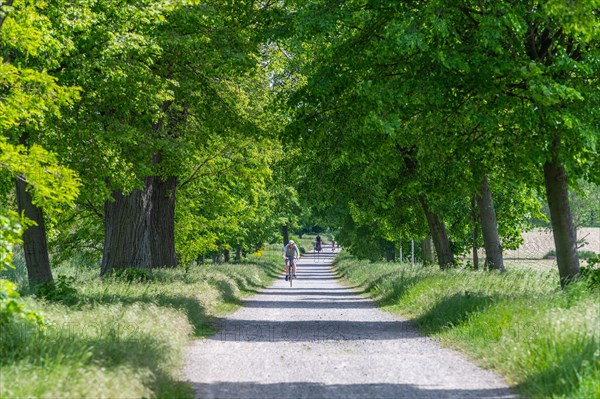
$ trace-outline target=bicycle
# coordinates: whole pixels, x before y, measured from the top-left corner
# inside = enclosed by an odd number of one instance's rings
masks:
[[[294,272],[294,266],[295,258],[293,257],[289,257],[286,259],[286,263],[288,270],[286,276],[289,281],[291,288],[293,285],[292,281],[295,277]]]

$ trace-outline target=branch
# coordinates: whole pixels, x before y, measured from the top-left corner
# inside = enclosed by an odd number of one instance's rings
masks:
[[[86,203],[87,205],[91,211],[99,217],[99,218],[104,219],[104,215],[96,209],[93,203],[88,199],[87,198]]]
[[[204,175],[198,175],[199,172],[208,162],[217,158],[219,154],[214,155],[214,156],[206,158],[201,164],[197,166],[192,174],[180,184],[179,185],[180,190],[182,188],[193,181],[194,179],[198,177],[202,177]]]
[[[341,26],[351,29],[354,29],[362,32],[366,32],[365,31],[364,29],[354,25],[348,25],[344,23],[340,23]],[[382,40],[386,38],[385,37],[374,32],[371,32],[373,36],[377,38]]]

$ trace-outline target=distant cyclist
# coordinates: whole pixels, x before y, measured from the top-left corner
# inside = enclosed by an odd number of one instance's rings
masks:
[[[296,260],[300,259],[300,254],[298,248],[293,240],[290,240],[283,250],[283,258],[285,262],[286,275],[285,280],[288,281],[289,271],[290,273],[289,267],[292,266],[292,272],[295,278],[296,276]]]
[[[315,249],[318,253],[319,252],[322,250],[322,241],[320,236],[318,235],[317,234],[315,245]]]

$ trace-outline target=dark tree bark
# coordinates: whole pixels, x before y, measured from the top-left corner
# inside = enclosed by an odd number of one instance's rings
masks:
[[[53,281],[49,258],[45,228],[44,218],[42,209],[37,206],[33,203],[31,194],[27,190],[27,183],[21,179],[17,177],[16,186],[16,191],[18,210],[20,214],[24,214],[29,219],[37,224],[29,227],[23,232],[23,243],[27,270],[29,281],[33,284],[41,284]]]
[[[471,198],[471,219],[473,224],[472,241],[472,247],[473,267],[474,271],[479,269],[478,248],[478,237],[479,231],[478,233],[479,222],[477,214],[478,214],[476,199],[476,195]]]
[[[53,281],[49,258],[43,210],[33,203],[33,199],[31,195],[27,190],[28,185],[25,181],[23,176],[19,176],[16,181],[16,189],[17,205],[19,213],[23,214],[36,224],[27,228],[23,233],[23,242],[28,278],[32,284],[42,284]],[[29,132],[24,132],[19,139],[20,144],[24,146],[28,146]],[[10,2],[5,5],[9,6],[13,3]]]
[[[230,254],[231,254],[230,250],[224,250],[223,253],[224,257],[224,261],[225,263],[229,263],[230,261]]]
[[[565,286],[580,274],[579,260],[577,251],[576,232],[572,219],[569,203],[567,177],[564,167],[557,159],[556,152],[558,151],[559,137],[554,139],[553,155],[553,159],[544,163],[544,175],[547,197],[550,213],[554,239],[561,286]]]
[[[431,265],[435,263],[434,248],[433,241],[431,236],[427,236],[422,242],[423,259],[424,265]]]
[[[218,248],[217,252],[213,257],[213,262],[216,264],[220,264],[222,263],[223,255],[222,244],[218,243],[220,244],[217,244]]]
[[[395,247],[393,243],[389,242],[387,242],[385,248],[386,248],[385,253],[385,255],[386,261],[391,262],[395,261]]]
[[[113,191],[113,202],[106,202],[104,219],[105,231],[104,250],[101,271],[101,276],[113,268],[117,269],[130,267],[145,268],[176,267],[174,222],[177,177],[170,177],[164,180],[156,176],[150,176],[145,178],[143,190],[134,190],[126,196],[119,190]]]
[[[154,176],[146,178],[146,189],[151,192],[151,200],[152,202],[150,220],[150,235],[151,267],[155,268],[166,267],[172,268],[177,266],[175,247],[175,208],[177,177],[173,176],[163,180],[159,177]]]
[[[237,263],[241,262],[242,254],[242,248],[239,246],[236,247],[235,258],[235,262]]]
[[[205,261],[205,255],[200,255],[198,256],[196,261],[198,265],[204,265]]]
[[[443,269],[454,266],[454,258],[449,239],[444,224],[437,215],[430,210],[423,195],[419,195],[419,200],[423,208],[430,230],[438,258],[439,265]]]
[[[500,241],[495,210],[487,176],[488,175],[484,174],[479,189],[479,194],[477,197],[479,216],[486,255],[485,265],[490,270],[506,271],[503,262],[502,247]]]
[[[285,226],[282,226],[282,234],[284,246],[288,244],[289,240],[289,230],[287,225],[283,225]]]
[[[136,189],[126,196],[119,190],[115,190],[112,195],[114,202],[106,201],[104,208],[104,225],[105,229],[104,244],[104,249],[101,268],[101,276],[113,269],[121,269],[129,267],[146,268],[151,268],[152,264],[151,259],[150,220],[152,202],[151,193],[147,189],[141,190]]]

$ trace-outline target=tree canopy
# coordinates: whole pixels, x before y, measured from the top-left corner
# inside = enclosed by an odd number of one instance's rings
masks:
[[[0,13],[0,110],[3,216],[12,227],[27,209],[39,231],[23,243],[54,254],[55,261],[81,255],[91,263],[102,260],[102,274],[123,267],[174,267],[220,251],[256,249],[280,231],[300,230],[303,222],[336,230],[338,240],[354,254],[372,258],[396,252],[404,240],[433,240],[441,267],[449,267],[472,248],[485,247],[487,267],[502,270],[502,249],[518,247],[521,232],[535,219],[544,219],[543,204],[554,228],[561,279],[565,283],[579,271],[569,194],[583,205],[580,186],[593,193],[599,182],[599,63],[598,0],[568,4],[564,2],[398,1],[293,1],[260,3],[249,1],[173,1],[49,0],[43,2],[3,1]],[[15,242],[19,229],[7,228],[9,241]],[[14,195],[13,179],[21,181]]]

